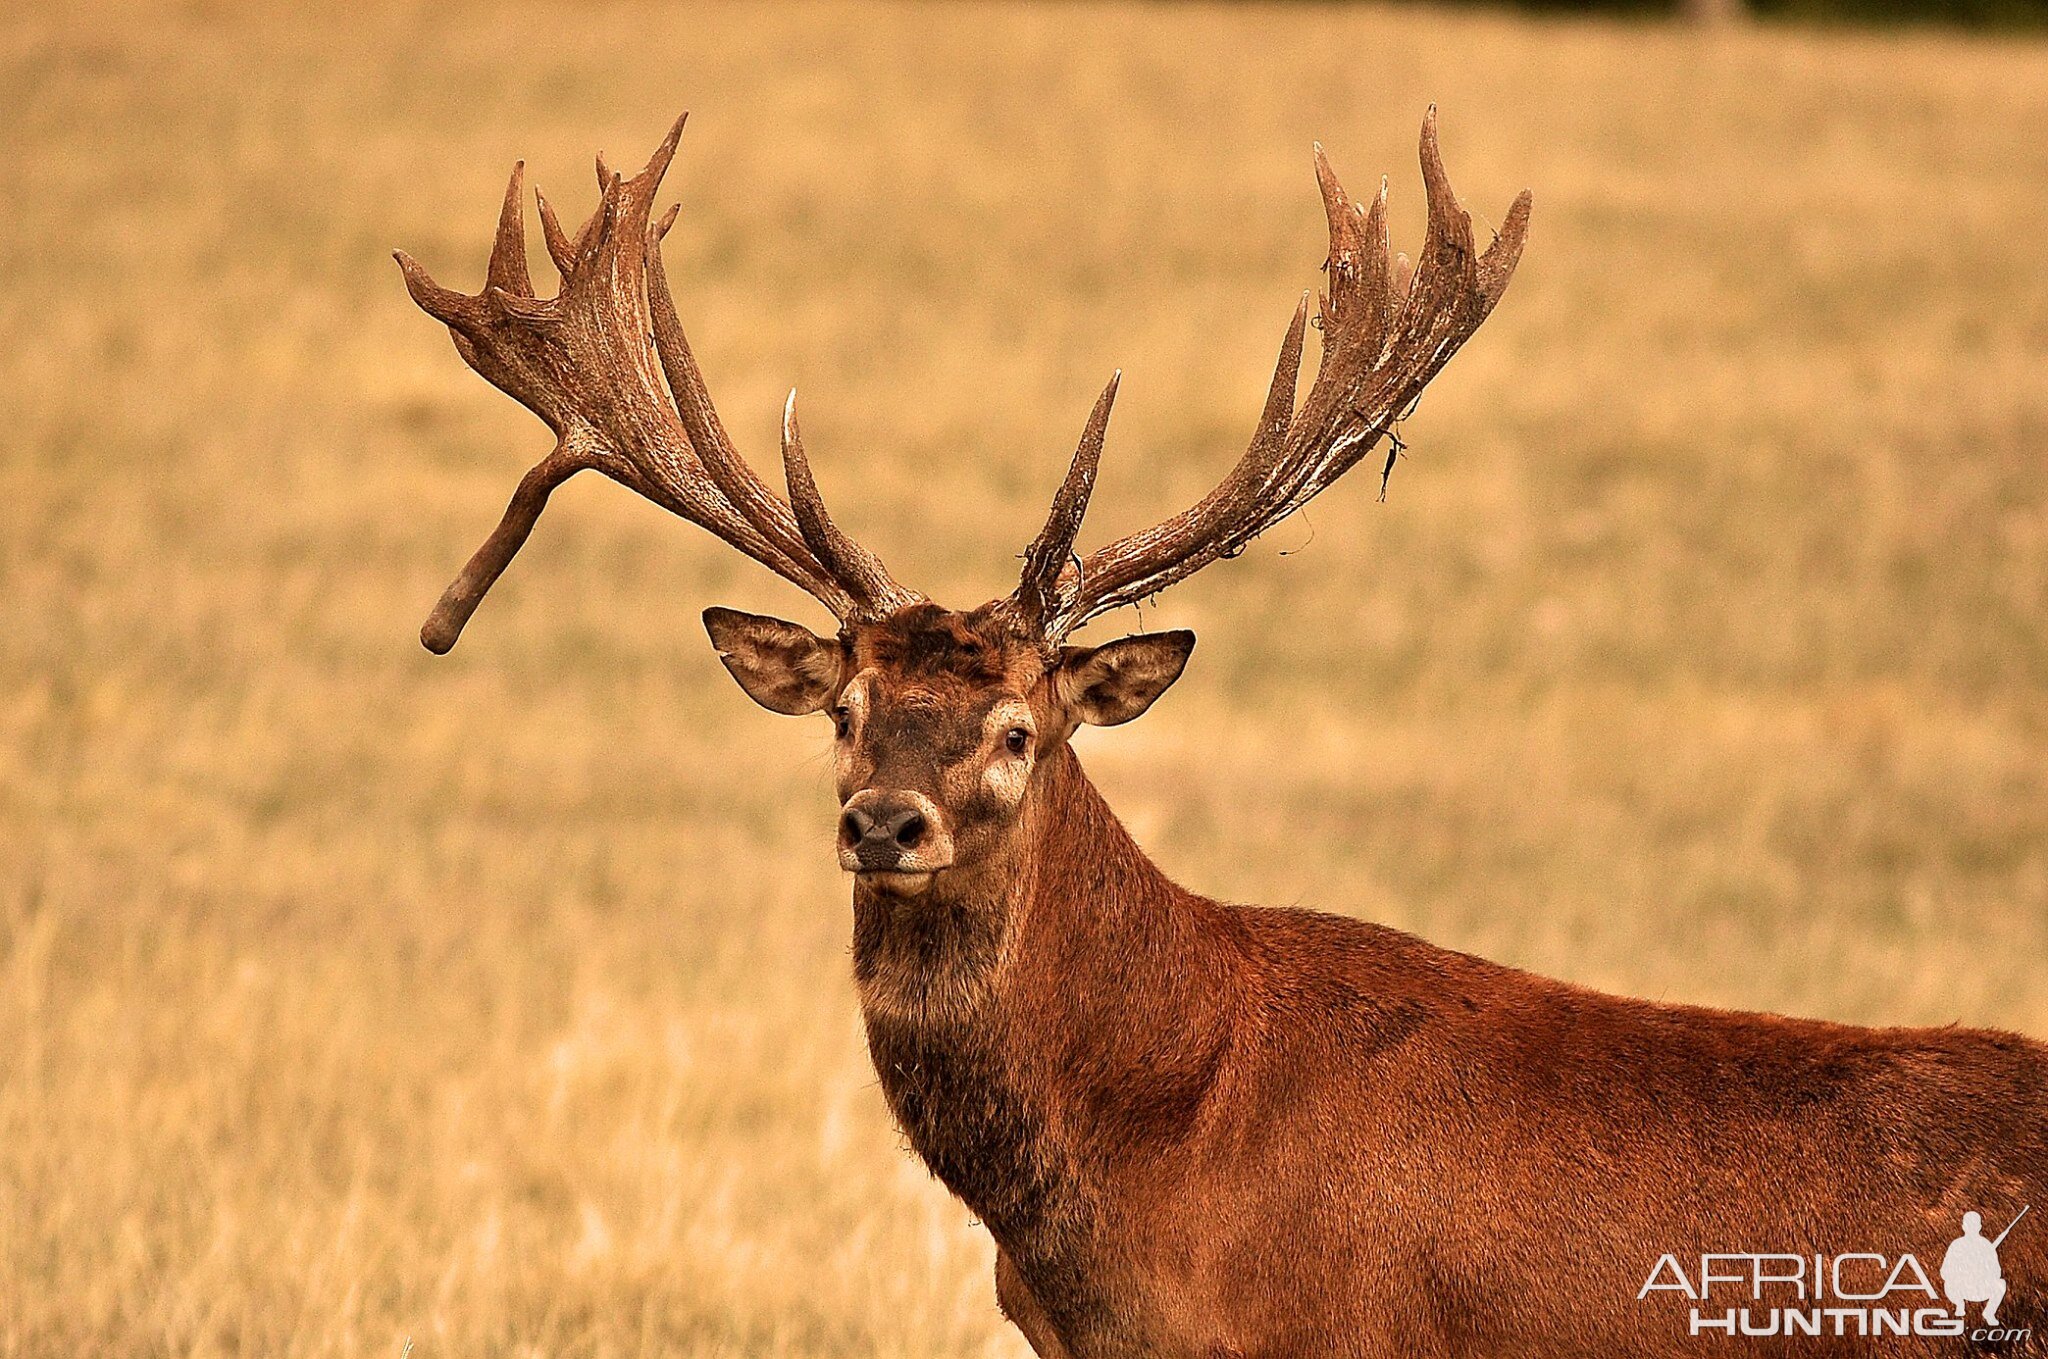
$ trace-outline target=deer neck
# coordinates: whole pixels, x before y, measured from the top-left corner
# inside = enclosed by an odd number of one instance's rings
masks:
[[[871,1053],[895,1118],[926,1163],[1016,1253],[1029,1255],[1033,1239],[1084,1230],[1090,1182],[1114,1162],[1148,1154],[1176,1129],[1175,1111],[1195,1117],[1227,1040],[1230,961],[1196,917],[1218,908],[1175,887],[1133,841],[1064,746],[1038,769],[1011,852],[966,873],[946,872],[920,897],[903,900],[856,888],[855,965]]]

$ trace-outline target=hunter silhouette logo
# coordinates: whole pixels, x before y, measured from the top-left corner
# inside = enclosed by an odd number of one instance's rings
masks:
[[[1966,1303],[1983,1303],[1983,1321],[1988,1326],[1998,1325],[1998,1308],[2006,1292],[1997,1250],[2031,1206],[2027,1204],[1995,1239],[1987,1240],[1982,1236],[1982,1216],[1974,1211],[1966,1212],[1962,1219],[1963,1234],[1949,1246],[1940,1270],[1944,1292],[1959,1317],[1965,1314]]]

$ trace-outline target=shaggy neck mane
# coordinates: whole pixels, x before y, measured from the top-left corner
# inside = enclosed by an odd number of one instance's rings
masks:
[[[1067,1260],[1090,1231],[1095,1190],[1108,1175],[1171,1150],[1197,1122],[1230,1038],[1229,983],[1242,958],[1227,911],[1174,885],[1142,852],[1063,745],[1038,768],[1012,851],[969,872],[942,874],[925,895],[902,900],[857,886],[854,954],[871,1054],[895,1117],[921,1157],[1021,1261]]]

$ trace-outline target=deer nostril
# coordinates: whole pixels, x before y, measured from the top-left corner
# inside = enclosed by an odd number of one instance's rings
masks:
[[[894,838],[897,844],[906,849],[915,848],[923,838],[926,830],[926,822],[921,814],[912,811],[895,827]]]
[[[863,810],[857,807],[847,809],[843,814],[841,820],[841,832],[846,841],[851,844],[858,844],[866,838],[874,824],[872,818]]]

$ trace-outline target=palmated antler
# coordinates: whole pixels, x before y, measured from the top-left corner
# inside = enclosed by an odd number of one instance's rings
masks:
[[[659,249],[677,210],[652,223],[651,206],[684,127],[680,117],[642,171],[626,180],[597,162],[601,204],[573,238],[566,236],[545,198],[536,193],[546,245],[563,279],[556,298],[537,299],[527,269],[521,199],[523,163],[512,171],[482,292],[472,297],[439,286],[403,251],[396,255],[415,303],[449,327],[459,354],[475,371],[540,416],[556,434],[556,446],[521,482],[499,525],[446,591],[420,633],[426,648],[444,654],[527,537],[555,487],[579,470],[594,469],[704,528],[812,595],[843,622],[886,615],[923,597],[896,583],[876,556],[841,533],[826,513],[797,439],[793,395],[783,424],[788,501],[766,486],[734,449],[714,409],[669,293]]]
[[[1328,286],[1320,306],[1322,362],[1306,399],[1297,411],[1295,398],[1309,309],[1305,293],[1286,334],[1259,426],[1243,456],[1226,478],[1194,507],[1074,561],[1072,548],[1093,483],[1116,381],[1100,397],[1044,529],[1027,552],[1022,581],[1003,607],[1047,639],[1056,642],[1096,615],[1145,599],[1217,560],[1237,555],[1251,540],[1297,510],[1365,457],[1413,405],[1425,386],[1487,317],[1506,289],[1524,245],[1532,197],[1524,190],[1485,253],[1476,250],[1470,216],[1458,205],[1440,160],[1434,105],[1421,126],[1420,155],[1428,208],[1427,238],[1411,279],[1407,260],[1389,252],[1384,183],[1369,209],[1351,203],[1317,145],[1314,159],[1329,226]]]

